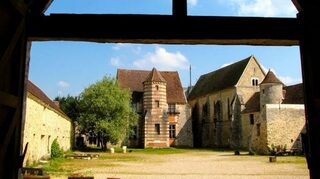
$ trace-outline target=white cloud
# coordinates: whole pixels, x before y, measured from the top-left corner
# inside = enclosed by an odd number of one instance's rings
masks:
[[[187,1],[189,5],[190,4],[192,6],[196,6],[198,2],[198,0],[189,0]]]
[[[295,78],[288,76],[279,76],[279,79],[286,85],[291,85],[295,84],[302,83],[302,79],[300,78]]]
[[[150,70],[151,68],[155,67],[160,70],[169,70],[188,69],[189,65],[190,64],[188,60],[184,55],[179,52],[172,53],[167,51],[165,48],[157,47],[154,52],[150,53],[148,53],[141,59],[134,61],[133,64],[136,67],[142,69],[146,69]]]
[[[111,65],[116,66],[116,67],[120,66],[120,58],[116,57],[112,57],[110,60]]]
[[[296,15],[297,11],[293,4],[290,0],[229,0],[233,6],[235,6],[236,9],[238,14],[242,16],[254,16],[271,17],[282,16],[289,17],[293,17]]]
[[[64,89],[71,87],[69,86],[71,85],[67,82],[62,80],[58,82],[57,85],[59,88]]]
[[[118,43],[111,48],[116,51],[124,48],[129,46],[131,44],[120,43]]]

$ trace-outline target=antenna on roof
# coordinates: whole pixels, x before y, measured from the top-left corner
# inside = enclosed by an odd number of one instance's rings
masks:
[[[191,74],[191,69],[192,71],[191,67],[191,63],[189,68],[190,76],[190,87],[189,85],[190,89],[192,87]]]

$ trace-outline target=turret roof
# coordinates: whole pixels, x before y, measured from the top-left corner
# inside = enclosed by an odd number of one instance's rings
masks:
[[[278,83],[283,84],[276,76],[271,70],[269,70],[263,81],[262,80],[261,84],[270,83]]]
[[[166,82],[166,81],[159,72],[159,71],[156,70],[156,68],[153,68],[151,72],[149,74],[144,82]]]

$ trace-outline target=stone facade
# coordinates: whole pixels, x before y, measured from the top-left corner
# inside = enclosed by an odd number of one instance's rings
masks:
[[[305,120],[304,105],[288,104],[267,104],[263,110],[267,117],[260,120],[258,118],[257,122],[252,131],[252,138],[250,151],[251,150],[261,154],[268,154],[271,145],[278,146],[276,145],[286,146],[287,150],[302,150],[302,146],[301,133],[305,133]],[[258,128],[257,124],[260,124],[260,135],[257,135]]]
[[[173,146],[182,147],[193,147],[192,124],[190,117],[190,112],[179,77],[177,72],[161,72],[154,69],[152,71],[126,70],[118,69],[117,79],[121,88],[129,88],[132,93],[132,106],[139,115],[139,120],[136,127],[136,133],[129,141],[129,146],[134,147],[157,148],[161,148]]]
[[[254,56],[250,57],[210,73],[202,75],[188,97],[188,102],[192,110],[192,116],[194,143],[194,147],[229,147],[235,149],[248,149],[254,152],[264,154],[268,153],[268,146],[272,145],[286,145],[288,149],[295,148],[301,148],[301,143],[300,134],[304,126],[304,116],[302,91],[301,85],[284,87],[282,82],[276,78],[272,72],[265,73]],[[282,106],[281,110],[275,111],[273,104]],[[291,128],[287,130],[285,123],[291,123],[286,126]]]
[[[26,109],[25,124],[23,134],[23,147],[28,143],[28,148],[24,165],[39,161],[42,157],[46,157],[50,156],[51,149],[51,145],[54,139],[57,139],[60,145],[65,151],[70,149],[71,141],[71,132],[72,130],[71,121],[63,112],[59,111],[52,107],[53,104],[50,105],[38,97],[32,94],[28,90],[26,104]]]
[[[302,145],[301,134],[305,132],[305,121],[304,104],[283,104],[283,101],[287,101],[294,96],[297,96],[299,91],[291,92],[290,87],[286,87],[290,90],[286,91],[281,81],[277,79],[275,75],[270,70],[264,80],[260,85],[259,102],[260,107],[258,112],[252,113],[243,113],[243,119],[247,120],[251,120],[252,115],[254,115],[254,125],[251,131],[251,140],[249,143],[249,150],[261,154],[267,154],[270,152],[271,146],[286,146],[287,151],[288,150],[302,151]],[[303,93],[301,89],[299,93]],[[294,100],[290,100],[288,101],[294,102]]]
[[[244,124],[241,118],[241,113],[244,109],[245,105],[252,95],[260,90],[258,85],[264,78],[265,74],[255,57],[252,56],[239,62],[213,72],[202,76],[200,84],[195,86],[188,98],[188,102],[191,107],[192,111],[194,142],[195,146],[200,147],[225,147],[240,148],[246,146],[244,143],[249,143],[246,141],[242,141],[242,139],[247,137],[247,127],[243,127]],[[213,89],[207,89],[205,93],[201,95],[201,90],[198,95],[194,88],[204,89],[209,83],[218,84],[210,88]],[[230,85],[225,86],[225,81],[229,81]],[[204,87],[201,87],[201,81],[204,81]],[[238,74],[233,74],[233,71],[238,71]],[[239,76],[236,78],[233,76]]]

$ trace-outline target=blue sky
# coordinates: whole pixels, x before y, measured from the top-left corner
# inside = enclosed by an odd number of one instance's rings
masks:
[[[128,44],[73,42],[60,41],[56,42],[32,42],[29,79],[42,89],[51,99],[57,96],[78,95],[84,88],[98,80],[102,79],[103,75],[109,75],[115,77],[117,68],[150,70],[153,66],[161,70],[171,70],[179,72],[183,86],[189,85],[189,65],[192,65],[192,83],[195,84],[200,75],[216,70],[223,66],[243,59],[251,55],[255,56],[265,69],[272,69],[276,74],[284,83],[289,85],[301,82],[301,70],[299,50],[298,46],[288,47],[235,46],[201,45],[168,45],[154,44],[150,45],[138,44]],[[290,0],[190,0],[188,3],[188,15],[242,16],[281,17],[294,17],[296,12]],[[125,14],[171,14],[171,0],[67,0],[55,0],[46,13],[48,15],[51,13],[74,13]]]

